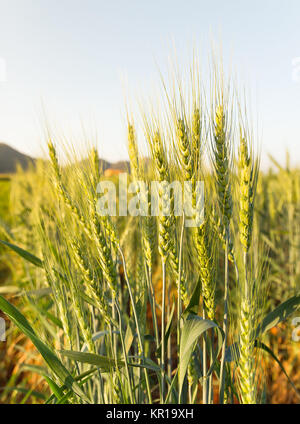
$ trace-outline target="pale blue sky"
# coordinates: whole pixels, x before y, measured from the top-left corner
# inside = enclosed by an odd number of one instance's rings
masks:
[[[284,161],[285,149],[290,149],[294,163],[300,163],[300,70],[298,82],[293,80],[292,60],[300,56],[300,0],[294,0],[180,0],[126,0],[0,0],[0,56],[7,63],[7,82],[0,82],[0,139],[22,151],[35,156],[41,154],[41,101],[43,101],[50,121],[67,135],[79,133],[81,121],[90,132],[97,131],[99,147],[103,157],[110,160],[127,158],[124,129],[124,97],[122,80],[126,79],[133,98],[141,92],[150,94],[154,83],[160,84],[156,62],[164,69],[174,41],[179,61],[184,66],[193,45],[201,47],[204,59],[208,54],[211,38],[222,39],[224,56],[232,58],[232,62],[240,77],[251,91],[256,113],[262,133],[261,141],[264,158],[269,151],[279,160]]]

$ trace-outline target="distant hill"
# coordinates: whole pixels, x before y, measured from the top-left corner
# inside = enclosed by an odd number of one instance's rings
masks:
[[[0,174],[7,174],[14,173],[16,170],[17,164],[19,164],[25,169],[28,167],[29,163],[34,163],[35,160],[29,156],[21,153],[4,143],[0,143]]]
[[[110,169],[113,170],[117,170],[125,172],[129,172],[130,168],[130,165],[128,161],[120,161],[112,163],[104,159],[99,158],[100,170],[101,171],[105,171]],[[85,166],[88,164],[88,159],[84,159],[80,161],[82,165]],[[73,166],[71,165],[66,165],[69,166]]]
[[[108,169],[112,169],[117,170],[126,171],[128,172],[130,168],[129,162],[127,161],[120,161],[112,163],[107,161],[103,159],[100,159],[100,168],[104,171]]]
[[[16,167],[18,163],[25,169],[27,168],[29,163],[34,163],[35,159],[27,155],[23,154],[4,143],[0,143],[0,174],[8,174],[16,172]],[[122,171],[125,172],[130,172],[130,165],[128,161],[120,161],[112,163],[100,158],[100,166],[101,170],[105,171],[109,169]],[[150,164],[150,160],[148,158],[144,158],[144,164],[147,170]]]

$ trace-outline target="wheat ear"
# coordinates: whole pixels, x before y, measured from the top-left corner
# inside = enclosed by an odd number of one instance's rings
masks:
[[[222,348],[222,352],[220,372],[220,402],[224,404],[225,376],[225,353],[227,345],[228,331],[228,305],[229,289],[228,266],[229,242],[230,242],[229,229],[230,219],[232,215],[232,203],[230,177],[230,164],[228,148],[229,144],[227,134],[227,124],[223,104],[217,106],[214,120],[213,147],[214,158],[215,176],[218,199],[223,224],[225,231],[225,255],[224,259],[225,263],[224,284],[224,316],[223,323],[224,339]]]
[[[250,247],[252,234],[254,201],[256,189],[257,177],[257,160],[254,164],[252,154],[249,154],[248,144],[246,138],[241,135],[240,139],[239,160],[240,188],[240,226],[240,238],[244,253],[244,283],[241,298],[240,335],[239,375],[240,389],[242,403],[249,404],[256,404],[254,348],[255,350],[255,293],[248,277],[248,252]]]

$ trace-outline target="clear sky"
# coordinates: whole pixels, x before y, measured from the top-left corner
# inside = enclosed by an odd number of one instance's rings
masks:
[[[131,0],[0,0],[0,139],[18,149],[34,156],[41,155],[41,114],[43,102],[50,122],[62,129],[67,136],[78,133],[83,124],[89,133],[97,132],[101,155],[110,161],[127,158],[124,127],[124,101],[123,80],[127,80],[132,96],[138,95],[140,90],[150,94],[154,82],[159,83],[157,64],[162,67],[166,64],[173,42],[176,47],[178,61],[184,64],[193,45],[201,47],[204,57],[208,55],[211,38],[222,39],[224,56],[230,57],[241,79],[252,93],[262,135],[261,139],[264,158],[269,151],[283,163],[286,148],[290,150],[294,163],[300,164],[300,58],[300,0]]]

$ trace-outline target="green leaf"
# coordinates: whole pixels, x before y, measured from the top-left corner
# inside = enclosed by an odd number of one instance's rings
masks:
[[[48,384],[51,390],[59,402],[62,398],[63,398],[64,394],[62,389],[50,378],[50,377],[46,376],[44,377]]]
[[[165,400],[165,404],[168,404],[171,395],[172,393],[175,399],[176,399],[176,403],[178,403],[178,395],[174,387],[176,380],[177,382],[178,374],[178,369],[179,371],[178,367],[177,370],[173,378],[169,387],[169,388],[166,399]]]
[[[214,359],[208,374],[209,375],[213,368],[215,360],[220,352],[221,346],[220,339],[223,339],[224,335],[222,330],[214,321],[206,320],[198,316],[190,315],[186,320],[183,325],[181,334],[181,338],[179,360],[179,374],[178,378],[179,384],[179,394],[181,392],[189,362],[194,349],[196,343],[199,337],[203,334],[210,329],[214,328],[218,331],[219,337],[218,349],[214,353]]]
[[[105,370],[106,371],[110,371],[111,369],[116,367],[116,360],[102,355],[82,352],[74,351],[68,351],[62,350],[60,353],[64,356],[68,357],[69,359],[88,364],[97,366],[97,367]],[[144,368],[160,373],[161,369],[157,364],[148,358],[144,358],[144,362],[143,364],[128,362],[128,366],[140,368]],[[117,366],[121,368],[125,366],[125,362],[121,360],[117,360]],[[136,359],[141,359],[143,358],[133,357]]]
[[[69,403],[68,400],[72,395],[72,392],[70,391],[66,393],[57,403],[58,404],[64,404]],[[91,377],[92,379],[92,375],[89,376],[85,378],[85,379],[81,381],[80,386],[83,386]]]
[[[136,360],[140,359],[141,361],[142,359],[143,363],[140,363],[128,362],[128,366],[140,368],[145,368],[151,370],[155,372],[160,376],[161,374],[161,367],[157,365],[154,361],[149,358],[144,358],[137,356],[135,356],[131,358],[133,358]]]
[[[75,382],[79,382],[80,386],[82,386],[87,380],[87,379],[92,377],[94,373],[98,371],[98,368],[94,368],[87,371],[86,371],[78,376],[74,377]],[[73,391],[68,391],[68,393],[62,397],[60,401],[57,403],[64,403],[68,398],[68,397],[72,395]],[[53,394],[46,400],[45,404],[49,404],[50,403],[55,399],[55,395]],[[64,385],[59,388],[63,391],[67,389],[68,388]]]
[[[116,367],[116,363],[115,359],[106,357],[106,356],[95,354],[82,352],[61,350],[60,353],[64,356],[68,357],[68,358],[79,362],[97,366],[98,367],[109,371],[110,370]],[[125,365],[124,361],[118,360],[117,359],[117,364],[119,367],[123,367]]]
[[[21,312],[11,304],[4,298],[0,295],[0,306],[1,310],[5,313],[15,322],[17,326],[22,325],[23,328],[28,332],[30,332],[34,334],[34,331],[27,320]]]
[[[258,326],[256,332],[256,337],[265,332],[269,330],[283,321],[300,307],[300,295],[294,296],[282,303],[267,315],[263,320]]]
[[[92,336],[92,340],[95,341],[96,341],[105,336],[109,334],[109,331],[101,331],[94,333]],[[88,347],[86,343],[84,343],[81,349],[81,352],[86,352],[88,349]],[[118,334],[120,333],[116,331],[112,331],[113,334]]]
[[[175,300],[173,303],[172,309],[170,313],[166,328],[165,337],[165,346],[167,345],[169,337],[171,333],[172,325],[173,321],[173,317],[175,309]],[[161,355],[161,347],[162,343],[160,341],[160,344],[156,352],[157,357],[160,357]]]
[[[32,342],[43,357],[46,362],[53,372],[59,379],[64,384],[71,390],[72,390],[80,397],[88,403],[89,403],[89,400],[79,386],[75,381],[72,376],[69,372],[63,365],[59,359],[47,345],[37,337],[32,328],[26,319],[17,308],[16,308],[0,295],[0,307],[2,311],[10,317],[10,318],[25,335],[30,338]]]
[[[38,267],[43,268],[43,262],[37,257],[25,250],[15,245],[5,241],[1,240],[0,239],[0,243],[8,247],[15,252],[20,256],[33,264]]]
[[[128,323],[125,335],[124,346],[125,344],[125,351],[128,356],[128,354],[134,339],[134,335],[132,327],[132,323],[130,320],[129,323]]]
[[[198,315],[199,310],[199,306],[201,290],[201,279],[199,278],[193,293],[190,299],[189,303],[187,307],[183,313],[183,316],[186,316],[191,313],[192,314]]]

